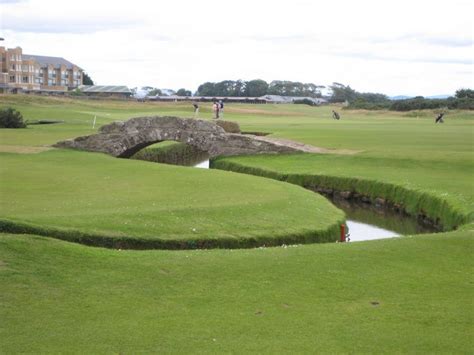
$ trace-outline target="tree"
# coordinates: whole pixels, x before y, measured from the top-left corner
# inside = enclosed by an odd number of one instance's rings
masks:
[[[317,85],[313,83],[305,83],[289,81],[283,81],[275,80],[270,83],[268,89],[268,94],[285,96],[306,97],[304,96],[313,97],[321,97],[320,89],[326,86]]]
[[[474,90],[470,89],[460,89],[456,91],[455,96],[455,97],[459,99],[463,98],[467,98],[474,99]]]
[[[176,92],[177,97],[178,96],[186,96],[184,97],[192,96],[192,92],[183,88],[182,88],[180,89]]]
[[[332,93],[330,100],[332,102],[343,102],[347,101],[350,102],[354,101],[357,97],[357,92],[348,86],[346,86],[340,83],[334,82],[329,87]]]
[[[263,80],[259,79],[248,81],[245,84],[244,96],[253,97],[258,97],[262,96],[266,94],[269,86],[267,82]]]
[[[162,95],[162,91],[158,88],[154,88],[149,91],[148,90],[147,96],[160,96]]]
[[[215,89],[215,83],[207,82],[205,83],[200,85],[197,90],[196,95],[203,96],[216,96]]]
[[[87,73],[84,72],[83,74],[83,78],[82,83],[84,85],[94,85],[94,83]]]
[[[0,110],[0,128],[25,128],[26,126],[25,122],[23,121],[23,117],[20,112],[15,110],[15,109],[9,107]]]

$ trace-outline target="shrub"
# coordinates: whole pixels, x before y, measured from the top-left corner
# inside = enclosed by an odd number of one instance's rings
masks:
[[[69,92],[70,95],[73,96],[84,96],[85,94],[78,88],[77,88],[74,90]]]
[[[422,109],[465,109],[470,110],[474,109],[474,99],[467,96],[460,98],[454,97],[450,97],[446,99],[428,99],[421,97],[416,97],[411,99],[399,100],[393,102],[390,107],[390,110],[397,111],[424,110]]]
[[[390,101],[372,102],[366,100],[362,98],[359,98],[349,104],[350,105],[344,108],[349,109],[355,109],[374,110],[381,110],[388,109],[390,106]]]
[[[317,106],[317,105],[314,101],[304,98],[306,99],[298,99],[293,101],[294,104],[305,104],[311,106]]]
[[[10,108],[1,109],[0,112],[0,128],[26,128],[26,124],[23,120],[23,117],[20,112],[15,110],[15,109],[8,107]]]

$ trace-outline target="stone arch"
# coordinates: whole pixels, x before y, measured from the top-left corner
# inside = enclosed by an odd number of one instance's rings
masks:
[[[226,156],[235,155],[267,153],[294,152],[299,150],[292,147],[260,140],[253,136],[232,133],[228,133],[221,127],[212,121],[155,116],[134,118],[124,122],[116,122],[100,127],[99,133],[59,142],[54,147],[65,148],[71,148],[89,151],[108,153],[113,156],[127,158],[149,145],[163,141],[175,141],[191,145],[208,153],[211,158],[222,155]]]

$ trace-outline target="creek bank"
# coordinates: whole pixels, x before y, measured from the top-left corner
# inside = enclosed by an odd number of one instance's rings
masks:
[[[44,227],[27,223],[20,222],[16,222],[0,219],[0,231],[4,233],[34,235],[49,237],[94,247],[101,247],[115,249],[148,250],[155,249],[177,250],[200,249],[242,249],[262,247],[271,247],[287,245],[335,242],[338,238],[340,225],[344,221],[340,220],[324,229],[315,230],[298,233],[293,233],[285,235],[261,235],[250,237],[243,237],[239,238],[223,236],[214,236],[207,238],[183,239],[175,239],[145,238],[129,236],[114,236],[82,232],[78,230],[49,227]]]
[[[210,160],[210,167],[230,171],[265,177],[298,185],[330,197],[336,196],[344,199],[358,201],[371,205],[387,208],[399,213],[415,217],[421,223],[438,231],[448,231],[456,229],[461,225],[468,223],[470,219],[469,215],[464,214],[453,206],[446,200],[424,191],[418,190],[412,190],[400,185],[374,180],[336,176],[282,173],[243,165],[229,159],[223,157]]]
[[[362,209],[369,210],[373,213],[390,217],[399,216],[399,223],[419,224],[419,228],[411,228],[408,232],[396,231],[400,234],[406,234],[429,233],[442,231],[443,227],[439,218],[434,219],[427,216],[425,212],[421,211],[415,215],[409,213],[402,203],[396,203],[381,197],[371,197],[370,195],[359,193],[353,190],[337,190],[333,188],[320,186],[315,186],[312,184],[303,184],[305,188],[323,195],[333,202],[336,206],[343,210],[349,215],[349,211],[355,207]],[[196,166],[210,157],[204,152],[200,151],[194,147],[176,143],[163,147],[158,146],[151,148],[146,148],[136,154],[131,158],[162,163],[190,166]],[[364,221],[369,227],[371,222]],[[381,223],[375,225],[380,227]],[[207,163],[205,168],[209,167]]]
[[[426,215],[426,212],[421,211],[414,216],[408,212],[403,204],[393,202],[381,197],[373,197],[353,191],[340,191],[325,187],[310,187],[302,186],[325,196],[337,205],[341,204],[341,201],[345,201],[365,209],[373,209],[382,213],[395,213],[403,217],[415,218],[418,224],[429,231],[434,232],[439,232],[444,230],[439,217],[435,219]]]

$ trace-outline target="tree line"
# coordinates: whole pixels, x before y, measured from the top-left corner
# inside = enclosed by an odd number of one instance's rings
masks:
[[[457,90],[454,96],[444,99],[435,99],[425,98],[421,96],[400,100],[392,100],[386,95],[378,93],[362,93],[340,83],[334,83],[329,87],[332,93],[329,101],[335,103],[340,102],[344,102],[348,103],[347,109],[360,109],[373,110],[386,109],[394,111],[404,111],[428,109],[463,109],[474,110],[474,90],[470,89],[461,89]]]
[[[457,90],[454,97],[449,97],[446,99],[429,99],[419,96],[413,98],[402,100],[393,101],[389,107],[390,110],[399,111],[404,111],[428,109],[459,109],[474,110],[474,90],[470,89],[461,89]]]
[[[273,95],[307,97],[321,97],[321,89],[325,88],[325,86],[311,83],[305,83],[290,81],[275,80],[268,83],[266,81],[259,79],[247,81],[239,80],[226,80],[219,82],[205,82],[198,87],[196,94],[198,96],[217,96],[240,97],[258,97],[266,95]]]
[[[420,96],[401,100],[391,100],[385,93],[359,92],[346,85],[336,82],[328,86],[284,80],[275,80],[268,83],[262,79],[249,80],[251,81],[237,80],[226,80],[218,82],[205,82],[199,86],[194,96],[255,97],[271,95],[318,98],[322,97],[321,89],[328,89],[329,93],[328,101],[332,103],[348,103],[347,108],[372,110],[385,109],[399,111],[446,108],[451,109],[474,109],[474,89],[460,89],[456,91],[455,96],[444,99],[431,99]],[[181,88],[176,91],[149,87],[143,87],[148,91],[147,96],[166,95],[193,96],[192,91]],[[84,84],[94,85],[92,79],[84,72],[83,77]],[[311,104],[302,99],[300,103]]]

